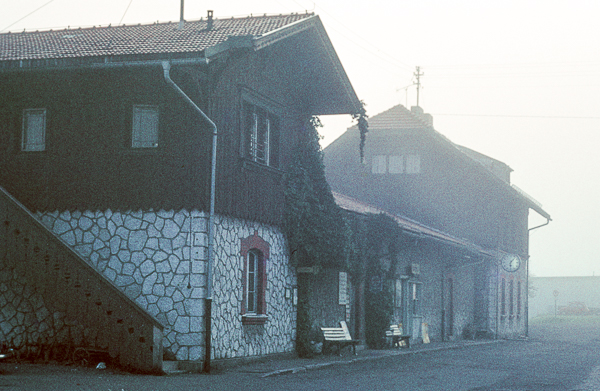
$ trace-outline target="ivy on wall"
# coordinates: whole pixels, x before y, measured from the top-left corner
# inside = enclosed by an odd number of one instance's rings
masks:
[[[293,153],[293,160],[285,175],[285,200],[284,229],[288,240],[292,265],[297,266],[346,266],[349,251],[350,231],[342,209],[335,203],[331,190],[326,180],[324,171],[323,154],[319,142],[319,135],[317,129],[322,126],[318,118],[312,116],[305,124],[305,131],[301,132],[299,142]]]
[[[388,281],[393,277],[396,270],[401,242],[401,230],[397,223],[389,216],[384,214],[353,215],[350,226],[352,227],[352,248],[350,261],[352,276],[358,281],[363,281],[366,287],[364,300],[365,304],[365,336],[367,344],[372,348],[381,348],[385,343],[385,331],[389,326],[393,316],[393,297]]]

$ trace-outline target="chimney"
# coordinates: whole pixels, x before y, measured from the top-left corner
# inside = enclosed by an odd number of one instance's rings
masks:
[[[433,118],[431,114],[425,113],[424,113],[423,109],[419,106],[411,106],[411,112],[414,116],[418,118],[427,125],[431,127],[433,127]]]
[[[178,30],[182,30],[183,29],[185,20],[184,19],[184,0],[181,0],[180,7],[180,22],[179,20]]]
[[[206,30],[211,30],[213,26],[213,10],[208,10],[207,13],[207,25]]]

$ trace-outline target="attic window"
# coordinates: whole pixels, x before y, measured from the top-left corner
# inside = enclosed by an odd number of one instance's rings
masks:
[[[372,166],[372,174],[418,174],[421,172],[421,160],[419,154],[408,154],[404,155],[377,155],[373,157]]]
[[[159,112],[157,107],[153,106],[139,105],[134,105],[133,109],[132,132],[132,148],[154,148],[158,147]]]

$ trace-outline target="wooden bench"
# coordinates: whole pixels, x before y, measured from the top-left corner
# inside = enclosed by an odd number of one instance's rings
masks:
[[[354,355],[356,355],[356,346],[361,341],[352,339],[345,321],[340,322],[341,328],[330,328],[320,327],[324,337],[323,351],[327,350],[333,346],[336,346],[338,350],[338,354],[342,355],[340,350],[347,346],[352,346]]]
[[[391,340],[392,347],[399,347],[401,346],[400,342],[404,342],[407,348],[410,348],[410,335],[404,335],[401,330],[399,325],[393,323],[386,332],[386,337],[389,337]]]

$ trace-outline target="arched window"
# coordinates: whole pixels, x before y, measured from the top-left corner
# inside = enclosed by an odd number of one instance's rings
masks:
[[[248,253],[247,257],[246,284],[246,293],[245,297],[246,305],[246,314],[258,314],[262,312],[259,309],[259,301],[258,299],[262,290],[260,277],[261,273],[262,255],[261,252],[256,249],[251,249]]]
[[[241,253],[243,260],[243,271],[242,278],[243,296],[241,308],[242,320],[242,324],[264,324],[268,319],[266,298],[267,276],[266,266],[268,262],[269,254],[269,244],[265,241],[255,231],[254,235],[248,237],[241,240]]]

